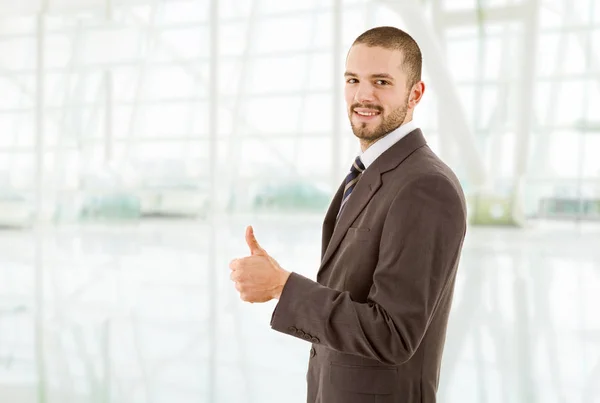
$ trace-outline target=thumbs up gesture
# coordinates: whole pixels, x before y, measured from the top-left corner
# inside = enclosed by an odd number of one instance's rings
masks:
[[[278,299],[288,278],[290,273],[286,271],[263,249],[255,238],[252,226],[247,226],[245,236],[246,242],[250,250],[250,256],[232,260],[229,266],[232,271],[230,275],[230,279],[235,282],[235,288],[240,293],[240,297],[243,301],[252,302],[266,302],[272,299]]]

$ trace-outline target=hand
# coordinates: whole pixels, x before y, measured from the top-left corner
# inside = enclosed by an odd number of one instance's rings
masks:
[[[288,278],[290,273],[286,271],[260,246],[255,237],[251,226],[248,226],[245,235],[247,243],[250,249],[251,256],[232,260],[229,266],[232,271],[230,276],[231,280],[235,282],[235,288],[240,293],[240,297],[243,301],[252,302],[266,302],[272,299],[278,299]]]

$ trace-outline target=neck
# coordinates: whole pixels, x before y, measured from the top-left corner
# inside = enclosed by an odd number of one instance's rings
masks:
[[[373,144],[378,140],[370,141],[361,139],[360,142],[361,150],[363,153]]]
[[[382,138],[386,136],[395,130],[396,130],[400,127],[412,121],[412,114],[410,114],[410,117],[408,114],[402,124],[393,130],[378,138],[374,140],[361,139],[359,140],[360,142],[361,150],[363,153],[372,145]]]

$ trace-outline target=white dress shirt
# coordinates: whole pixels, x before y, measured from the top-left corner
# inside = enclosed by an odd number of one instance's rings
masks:
[[[374,143],[367,148],[360,156],[360,158],[366,170],[377,158],[406,135],[417,128],[416,122],[413,120],[407,122]]]
[[[369,146],[365,151],[360,154],[360,159],[365,167],[365,172],[371,164],[381,155],[392,146],[409,133],[417,128],[417,124],[412,120],[407,122],[385,136]],[[347,164],[350,166],[353,164],[356,157],[354,157],[351,163]],[[340,212],[341,210],[342,206],[340,206]]]

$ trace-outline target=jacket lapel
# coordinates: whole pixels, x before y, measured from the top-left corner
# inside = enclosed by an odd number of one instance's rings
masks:
[[[340,244],[348,229],[370,201],[382,184],[381,174],[395,168],[414,151],[427,144],[420,129],[415,129],[379,156],[370,167],[366,169],[362,177],[356,185],[336,225],[336,218],[341,202],[344,183],[342,182],[331,203],[324,220],[322,234],[322,258],[317,278],[319,282],[323,270]]]
[[[344,182],[342,182],[336,193],[333,198],[333,199],[325,216],[322,229],[322,237],[321,260],[322,260],[325,254],[327,248],[330,242],[334,229],[336,222],[336,217],[340,207],[343,194]]]
[[[320,271],[323,269],[341,242],[351,224],[366,206],[381,185],[381,179],[379,171],[367,169],[356,185],[341,214],[336,225],[335,220],[341,201],[341,192],[335,207],[334,211],[329,212],[332,216],[333,223],[329,222],[329,226],[333,225],[333,232],[330,240],[327,245],[321,264]]]

